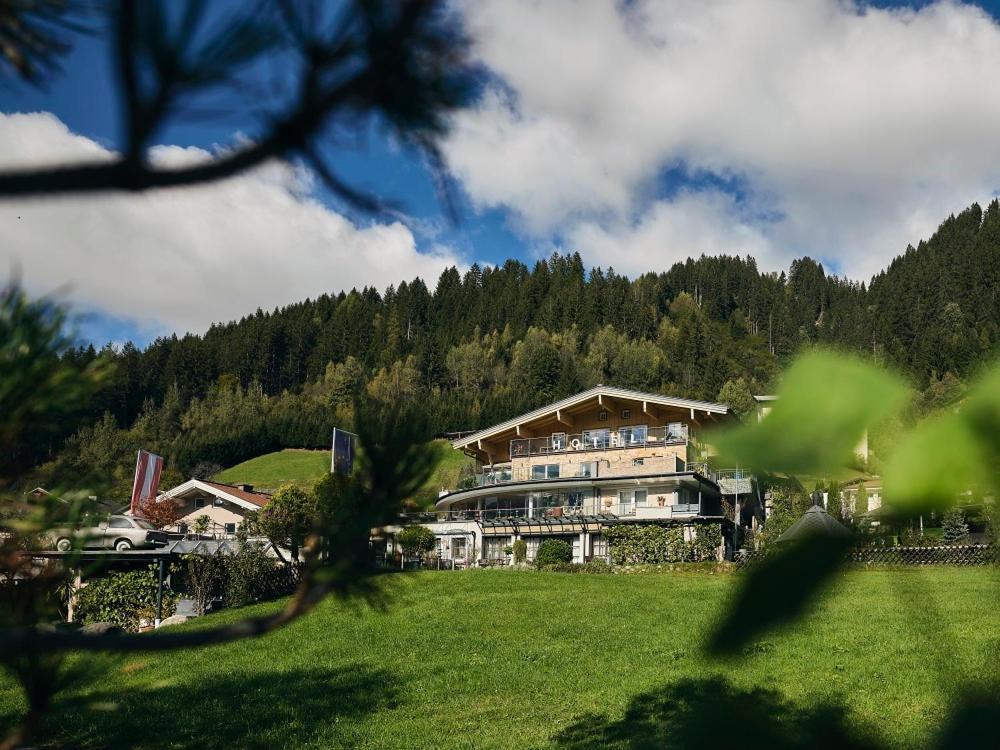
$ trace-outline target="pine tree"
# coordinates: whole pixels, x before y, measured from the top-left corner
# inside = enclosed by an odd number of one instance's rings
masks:
[[[960,509],[954,509],[945,513],[942,519],[942,535],[941,539],[944,544],[958,544],[965,540],[969,534],[969,528],[965,521],[964,512]]]

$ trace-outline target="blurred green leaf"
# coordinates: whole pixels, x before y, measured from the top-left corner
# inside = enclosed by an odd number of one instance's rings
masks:
[[[710,638],[708,645],[709,652],[718,656],[735,656],[768,629],[796,620],[822,587],[843,562],[845,555],[853,541],[852,537],[838,537],[813,534],[808,539],[782,545],[778,551],[751,569],[733,600],[731,607]]]
[[[991,460],[993,476],[996,477],[1000,469],[1000,364],[995,364],[973,386],[962,408],[962,412],[983,448],[987,458]]]
[[[883,420],[901,408],[908,397],[908,390],[900,379],[890,373],[849,356],[823,351],[815,351],[798,358],[784,377],[771,412],[759,422],[721,435],[715,441],[720,454],[726,460],[765,471],[799,473],[823,473],[838,469],[850,463],[855,449],[869,427]]]
[[[904,436],[893,452],[884,469],[883,476],[885,501],[895,510],[906,513],[945,508],[953,504],[960,493],[983,484],[986,478],[984,456],[981,445],[964,414],[946,414],[924,421]]]

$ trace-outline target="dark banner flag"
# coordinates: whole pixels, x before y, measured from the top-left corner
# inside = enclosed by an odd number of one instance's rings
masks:
[[[163,458],[157,455],[140,449],[138,454],[130,506],[130,512],[134,515],[138,514],[143,503],[149,500],[155,499],[163,466]]]
[[[355,452],[356,435],[350,432],[334,428],[332,440],[332,455],[331,472],[347,475],[352,472]]]

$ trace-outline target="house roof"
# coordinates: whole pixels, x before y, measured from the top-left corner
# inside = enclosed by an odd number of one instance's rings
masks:
[[[796,521],[778,537],[777,542],[797,541],[816,536],[835,537],[848,537],[852,535],[851,531],[845,526],[828,514],[822,506],[813,505]]]
[[[183,497],[193,493],[206,493],[229,501],[241,507],[252,510],[260,508],[267,504],[271,499],[271,495],[261,492],[250,491],[237,486],[197,479],[192,479],[165,492],[164,496],[172,498]]]
[[[728,404],[694,400],[641,392],[601,385],[595,387],[482,430],[465,435],[452,442],[453,447],[459,449],[472,445],[477,442],[508,431],[524,423],[550,416],[562,410],[569,409],[597,397],[604,397],[643,402],[651,404],[729,416],[734,416]]]

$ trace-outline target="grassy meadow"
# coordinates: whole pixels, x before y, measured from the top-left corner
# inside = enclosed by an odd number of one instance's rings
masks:
[[[258,456],[226,469],[213,477],[215,481],[231,484],[250,484],[257,488],[273,490],[285,484],[292,484],[307,488],[311,487],[319,478],[330,471],[331,455],[330,450],[285,449],[283,450]]]
[[[285,484],[292,484],[309,489],[316,481],[330,470],[330,450],[285,449],[280,451],[258,456],[224,470],[212,478],[216,481],[231,484],[250,484],[259,489],[273,490]],[[433,507],[441,488],[456,488],[464,466],[471,465],[471,459],[460,452],[452,449],[448,441],[441,439],[430,441],[438,459],[437,467],[412,500],[422,508]]]
[[[842,710],[858,733],[892,746],[919,746],[939,731],[951,701],[967,678],[995,674],[1000,658],[999,570],[940,568],[916,571],[859,571],[842,574],[806,618],[787,631],[767,635],[733,662],[711,660],[700,651],[705,633],[720,614],[738,578],[734,574],[676,573],[623,576],[482,570],[384,575],[385,608],[328,600],[313,614],[265,638],[181,653],[107,658],[108,675],[79,675],[79,683],[63,697],[46,724],[44,742],[72,747],[207,748],[241,747],[496,748],[673,747],[696,748],[709,740],[742,742],[747,724],[805,739],[812,726]],[[22,702],[6,680],[0,690],[0,720],[9,725]],[[275,609],[280,602],[210,616],[181,627],[197,627]]]

